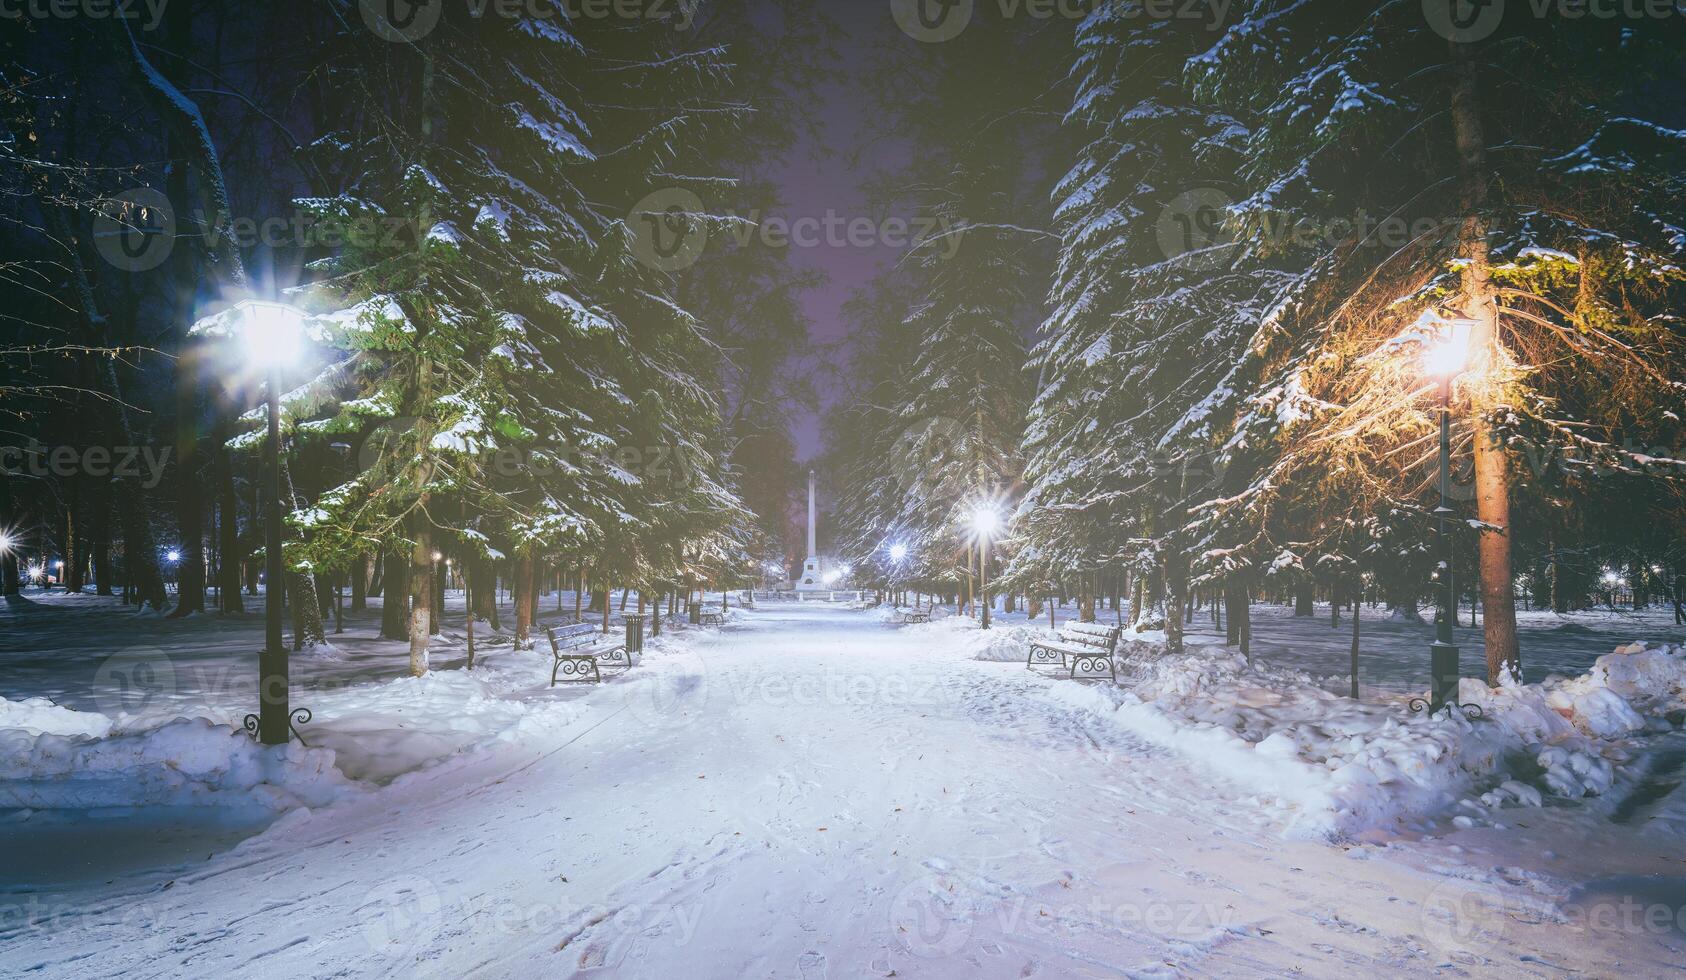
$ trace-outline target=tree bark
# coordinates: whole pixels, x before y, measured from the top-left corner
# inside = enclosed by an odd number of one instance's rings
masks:
[[[111,554],[111,505],[109,484],[96,487],[92,512],[91,557],[97,595],[112,596],[115,576]]]
[[[1459,162],[1459,191],[1462,219],[1460,248],[1466,261],[1463,273],[1463,313],[1478,325],[1472,332],[1471,350],[1476,371],[1490,373],[1503,368],[1504,360],[1498,328],[1496,295],[1489,277],[1488,229],[1485,214],[1489,173],[1485,158],[1486,139],[1478,102],[1477,62],[1471,45],[1453,41],[1454,78],[1451,111]],[[1472,406],[1475,429],[1475,490],[1478,518],[1481,522],[1478,563],[1484,616],[1488,682],[1495,685],[1506,672],[1520,673],[1520,651],[1516,628],[1510,509],[1511,473],[1493,417],[1500,406],[1483,399]]]
[[[226,444],[228,437],[227,424],[222,419],[224,412],[219,410],[216,430],[216,444],[213,466],[218,502],[218,598],[221,611],[226,614],[243,612],[243,602],[240,590],[240,571],[245,557],[239,545],[239,511],[233,473],[233,452]]]
[[[383,605],[380,638],[392,640],[409,640],[408,559],[396,548],[387,552],[383,558]]]
[[[429,519],[424,510],[418,509],[414,515],[414,546],[411,552],[409,578],[410,606],[409,629],[409,655],[411,676],[424,676],[429,670],[429,648],[432,630],[434,594],[432,548],[432,531]]]
[[[353,562],[350,573],[351,583],[351,592],[350,609],[355,612],[367,610],[367,587],[370,561],[367,555],[360,555]]]
[[[532,601],[534,564],[530,554],[517,554],[514,564],[513,596],[515,620],[515,649],[528,649],[531,645],[531,636],[533,601]]]
[[[1315,585],[1309,578],[1296,584],[1294,596],[1294,617],[1312,617],[1315,611],[1314,607],[1315,599]]]
[[[123,522],[125,548],[124,563],[126,580],[132,584],[137,605],[163,610],[167,602],[157,549],[146,507],[146,491],[137,477],[129,476],[121,480],[120,511]],[[81,250],[80,238],[73,231],[70,220],[61,208],[46,209],[56,234],[68,253],[71,277],[85,336],[110,341],[110,325],[98,307]],[[98,368],[110,399],[103,400],[105,429],[113,445],[132,447],[139,446],[137,435],[116,369],[116,358],[101,357]]]

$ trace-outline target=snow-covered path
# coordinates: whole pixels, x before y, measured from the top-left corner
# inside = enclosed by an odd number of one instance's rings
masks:
[[[470,756],[315,813],[295,812],[246,845],[198,864],[106,882],[71,883],[0,932],[0,975],[73,976],[512,976],[723,977],[1253,975],[1466,971],[1487,975],[1557,975],[1553,964],[1643,975],[1662,963],[1623,944],[1570,939],[1536,917],[1479,914],[1510,907],[1502,891],[1423,870],[1439,862],[1420,848],[1286,841],[1227,787],[1187,761],[1141,743],[1050,694],[1053,683],[1013,665],[976,663],[928,646],[928,632],[889,628],[864,614],[815,605],[770,607],[652,657],[628,676],[579,695],[580,720],[541,741]]]

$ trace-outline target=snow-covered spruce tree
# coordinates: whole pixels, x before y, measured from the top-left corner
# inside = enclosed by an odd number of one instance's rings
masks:
[[[1433,485],[1432,381],[1417,360],[1446,317],[1474,320],[1469,370],[1457,384],[1460,454],[1471,454],[1489,680],[1517,667],[1512,544],[1527,513],[1544,509],[1547,484],[1520,479],[1528,447],[1604,452],[1633,474],[1648,462],[1621,444],[1679,444],[1678,423],[1662,411],[1680,398],[1680,320],[1683,186],[1679,164],[1686,137],[1655,122],[1663,79],[1678,78],[1686,52],[1679,19],[1563,20],[1495,6],[1472,28],[1436,5],[1256,1],[1190,73],[1200,96],[1256,121],[1247,148],[1247,196],[1231,210],[1244,239],[1262,253],[1287,243],[1305,255],[1304,272],[1264,320],[1243,362],[1251,404],[1239,417],[1235,439],[1266,460],[1246,489],[1210,511],[1214,526],[1259,527],[1268,512],[1297,511],[1302,541],[1323,511],[1306,475],[1356,468],[1391,512],[1421,511]],[[1550,490],[1590,505],[1601,495],[1598,481],[1581,476]],[[1512,502],[1542,490],[1513,515]],[[1648,475],[1675,475],[1666,464]]]
[[[1248,131],[1235,116],[1195,103],[1181,82],[1186,60],[1204,51],[1215,38],[1201,22],[1144,17],[1139,2],[1106,3],[1080,25],[1077,36],[1073,100],[1065,125],[1084,140],[1075,163],[1054,190],[1061,243],[1049,314],[1031,365],[1040,380],[1025,439],[1029,491],[1020,512],[1019,534],[1026,544],[1010,574],[1028,584],[1075,574],[1086,580],[1122,565],[1134,573],[1133,622],[1143,628],[1167,627],[1167,600],[1178,606],[1187,595],[1187,508],[1218,491],[1210,463],[1231,394],[1224,385],[1262,308],[1262,296],[1282,278],[1220,233],[1221,206],[1240,192],[1233,180]],[[1241,580],[1264,556],[1232,548],[1216,577]]]
[[[1009,512],[1019,495],[1021,466],[1018,453],[1030,383],[1024,372],[1024,337],[1040,313],[1053,236],[1047,229],[1043,159],[1059,144],[1045,108],[1057,102],[1067,21],[1027,29],[1022,21],[991,16],[983,10],[959,38],[940,45],[917,45],[890,55],[871,83],[886,133],[920,147],[909,163],[874,180],[867,193],[881,213],[917,213],[938,230],[912,246],[900,264],[919,284],[905,313],[908,335],[899,355],[907,365],[897,400],[885,404],[895,425],[877,446],[891,486],[899,484],[898,503],[880,534],[895,531],[929,571],[961,584],[969,596],[977,559],[969,528],[971,510],[986,504]],[[873,481],[864,486],[849,480],[850,493],[867,496],[889,488]]]

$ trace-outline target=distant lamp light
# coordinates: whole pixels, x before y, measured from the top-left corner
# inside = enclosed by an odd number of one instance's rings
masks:
[[[167,561],[172,564],[177,563],[181,560],[181,555],[179,551],[175,550],[170,550],[166,556]]]
[[[1467,370],[1471,347],[1471,338],[1478,321],[1466,319],[1442,320],[1443,325],[1434,340],[1426,344],[1422,356],[1422,366],[1425,373],[1439,379],[1448,380]]]
[[[893,561],[899,562],[905,559],[908,553],[908,547],[904,544],[898,543],[892,545],[889,549],[889,555]]]
[[[0,533],[0,554],[4,554],[12,550],[14,546],[14,542],[11,536],[6,533]]]
[[[998,528],[1000,524],[1000,516],[995,509],[988,507],[979,507],[972,515],[972,527],[980,536],[987,537],[993,534]]]
[[[304,328],[304,313],[286,304],[256,300],[246,300],[236,306],[243,314],[244,328],[242,335],[248,358],[253,367],[272,369],[292,365],[299,360],[303,348]]]
[[[56,570],[62,571],[65,562],[61,559],[54,561],[54,566]]]

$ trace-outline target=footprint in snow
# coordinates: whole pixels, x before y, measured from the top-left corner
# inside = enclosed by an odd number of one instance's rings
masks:
[[[828,976],[826,969],[826,956],[816,951],[807,951],[798,958],[798,966],[802,980],[822,980]]]

